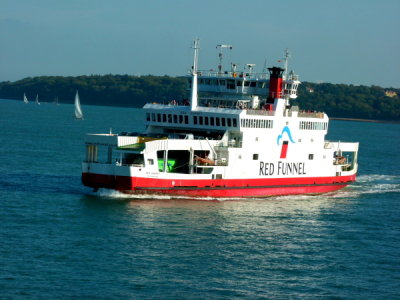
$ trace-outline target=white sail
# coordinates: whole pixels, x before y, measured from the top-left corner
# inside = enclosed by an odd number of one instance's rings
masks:
[[[29,102],[25,94],[25,92],[23,98],[24,103],[28,103]]]
[[[36,96],[36,104],[40,105],[39,98],[38,97],[38,93]]]
[[[83,115],[82,110],[80,105],[80,101],[78,92],[77,90],[75,97],[75,117],[78,119],[83,119]]]

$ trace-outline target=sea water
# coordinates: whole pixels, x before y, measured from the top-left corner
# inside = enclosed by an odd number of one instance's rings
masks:
[[[128,196],[113,191],[101,190],[95,194],[80,182],[81,162],[85,157],[84,134],[142,130],[144,125],[139,109],[83,105],[84,121],[73,118],[73,105],[44,103],[40,105],[0,99],[0,299],[232,299],[301,298],[375,299],[400,298],[400,124],[330,121],[328,140],[360,141],[358,178],[356,183],[338,192],[316,196],[293,196],[227,201],[205,198],[200,201],[188,198]]]

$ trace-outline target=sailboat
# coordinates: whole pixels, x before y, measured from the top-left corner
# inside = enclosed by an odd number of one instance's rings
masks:
[[[76,119],[82,119],[83,121],[83,115],[82,110],[80,105],[80,101],[78,92],[77,90],[75,97],[75,115]]]
[[[29,103],[29,102],[24,92],[23,101],[25,103]]]
[[[36,96],[36,104],[40,105],[42,103],[39,102],[38,93]]]

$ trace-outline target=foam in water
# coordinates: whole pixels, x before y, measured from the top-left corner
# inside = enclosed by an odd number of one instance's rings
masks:
[[[395,192],[400,192],[400,176],[396,176],[376,174],[369,175],[362,175],[358,177],[356,182],[343,190],[343,193],[345,193],[350,197],[356,197],[363,194],[379,194]]]

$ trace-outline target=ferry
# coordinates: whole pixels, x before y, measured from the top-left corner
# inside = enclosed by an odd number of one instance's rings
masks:
[[[188,76],[188,101],[172,101],[162,104],[154,102],[146,104],[142,109],[146,129],[141,133],[116,133],[89,134],[85,135],[86,157],[82,164],[82,183],[96,191],[100,188],[110,189],[133,194],[159,194],[175,196],[221,198],[247,198],[302,194],[319,194],[339,190],[356,180],[357,169],[358,143],[324,140],[328,130],[329,118],[325,112],[299,110],[298,106],[291,105],[290,100],[297,98],[297,89],[300,83],[298,76],[293,71],[288,72],[289,52],[285,52],[283,66],[266,68],[260,73],[254,72],[254,64],[247,64],[242,71],[238,71],[237,64],[232,63],[228,71],[223,70],[224,51],[232,49],[231,45],[219,45],[219,64],[216,70],[202,71],[198,69],[199,39],[193,42],[194,57],[193,64]]]

